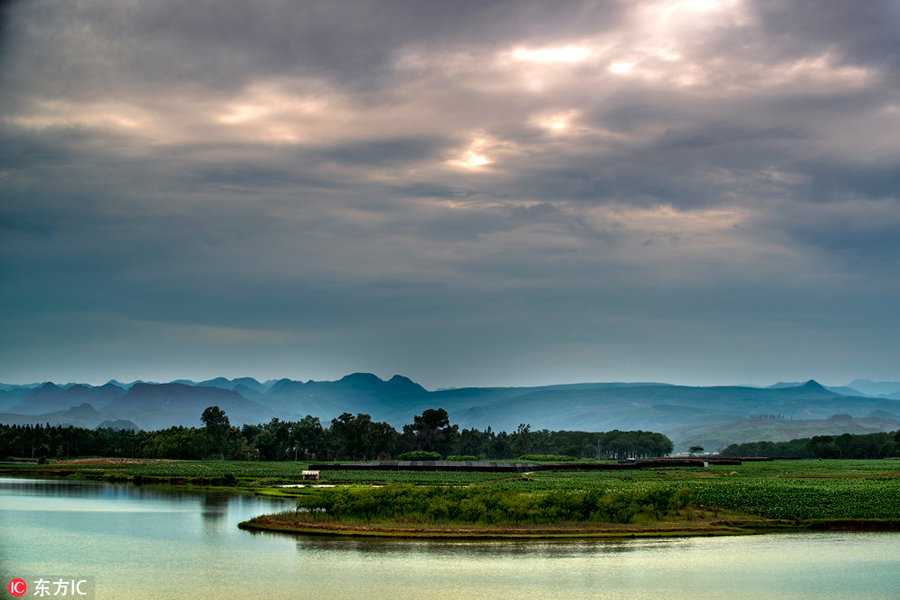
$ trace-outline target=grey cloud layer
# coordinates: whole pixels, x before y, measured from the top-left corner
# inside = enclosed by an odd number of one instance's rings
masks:
[[[16,3],[7,8],[0,66],[0,255],[4,343],[0,379],[48,378],[54,369],[75,378],[89,356],[96,378],[142,376],[137,365],[195,378],[171,344],[184,344],[258,376],[326,377],[352,370],[401,371],[430,385],[538,382],[576,379],[677,379],[702,382],[810,377],[896,377],[898,316],[890,300],[898,291],[900,190],[900,10],[894,2],[851,4],[663,0],[645,3],[414,2],[192,3],[142,2]]]

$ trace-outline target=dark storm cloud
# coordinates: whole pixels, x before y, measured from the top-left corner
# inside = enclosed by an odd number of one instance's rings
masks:
[[[111,81],[105,67],[119,67],[130,84],[152,93],[153,86],[179,81],[198,81],[219,90],[242,86],[247,79],[268,76],[321,76],[351,87],[390,84],[391,75],[386,73],[398,50],[406,44],[500,46],[525,38],[551,42],[558,34],[587,35],[614,25],[621,10],[619,3],[575,4],[567,12],[542,2],[483,2],[425,3],[408,0],[386,3],[374,0],[337,3],[321,0],[298,4],[276,0],[257,2],[142,2],[120,7],[106,2],[24,7],[14,22],[13,43],[37,48],[40,52],[19,62],[19,74],[66,70],[68,77],[59,85],[79,90]],[[55,42],[51,48],[44,45],[51,36]]]
[[[900,199],[900,161],[886,164],[858,165],[850,163],[832,163],[807,165],[807,169],[812,178],[810,193],[811,199],[822,200],[832,200],[860,196],[875,199]]]
[[[811,47],[827,50],[837,49],[848,64],[882,64],[889,67],[895,76],[900,63],[900,6],[892,0],[877,0],[859,5],[843,3],[824,5],[813,0],[785,3],[770,0],[756,3],[754,7],[771,44],[776,45],[780,52],[790,51],[794,56],[801,56],[808,53]]]
[[[96,2],[22,2],[0,13],[0,261],[5,379],[48,378],[67,353],[93,358],[97,377],[115,376],[141,362],[168,373],[185,362],[168,360],[173,343],[244,364],[262,377],[292,375],[321,378],[353,370],[403,372],[428,384],[545,382],[560,379],[654,379],[684,369],[684,379],[706,382],[705,360],[719,364],[719,381],[820,377],[848,347],[860,356],[845,375],[895,377],[897,313],[885,299],[897,292],[900,118],[897,3],[829,4],[814,2],[424,2]],[[821,372],[788,373],[790,352],[806,357],[796,367]],[[262,371],[297,363],[319,372]],[[831,327],[842,330],[841,345],[825,340]],[[552,354],[545,372],[528,362]]]
[[[371,141],[344,145],[322,151],[322,156],[327,159],[354,164],[381,166],[432,160],[446,153],[446,150],[458,144],[458,142],[434,137],[419,137]]]

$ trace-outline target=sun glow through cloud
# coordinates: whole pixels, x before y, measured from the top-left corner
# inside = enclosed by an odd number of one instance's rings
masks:
[[[535,125],[547,129],[555,133],[559,133],[571,128],[571,124],[576,115],[576,111],[561,112],[563,113],[540,114],[532,118],[530,122]]]
[[[485,156],[481,155],[477,155],[469,151],[469,157],[466,162],[468,166],[475,167],[481,166],[489,163],[490,162]]]
[[[448,161],[452,165],[463,167],[469,169],[475,169],[489,164],[493,162],[486,154],[485,151],[494,142],[486,137],[480,137],[475,138],[463,154],[462,158],[454,160]]]
[[[634,67],[634,63],[624,62],[617,62],[609,65],[609,71],[618,74],[626,74]]]

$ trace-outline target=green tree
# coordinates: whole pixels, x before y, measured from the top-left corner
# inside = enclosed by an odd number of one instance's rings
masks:
[[[512,452],[515,456],[519,456],[529,454],[532,446],[530,424],[520,423],[515,433],[510,435],[510,444]]]
[[[404,425],[404,436],[411,437],[415,449],[420,450],[437,452],[445,456],[451,453],[459,435],[457,425],[451,425],[447,411],[441,408],[437,409],[427,409],[420,415],[415,416],[412,424]]]
[[[808,451],[818,458],[841,458],[842,454],[840,449],[835,442],[833,437],[829,436],[815,436],[807,442],[806,446]]]
[[[318,457],[322,451],[323,441],[323,429],[319,418],[308,415],[298,422],[292,424],[291,435],[294,442],[294,457],[296,461],[298,456],[304,459],[308,457]]]
[[[225,446],[230,428],[230,422],[225,412],[217,406],[212,406],[205,409],[201,416],[201,420],[205,426],[210,442],[212,452],[217,454],[224,459],[224,454]]]

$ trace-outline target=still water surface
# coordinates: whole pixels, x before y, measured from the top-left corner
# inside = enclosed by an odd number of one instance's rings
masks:
[[[229,493],[191,492],[155,487],[55,480],[0,478],[0,573],[4,587],[11,577],[92,577],[96,598],[279,598],[403,600],[408,599],[694,599],[822,599],[900,598],[900,533],[839,533],[626,541],[478,542],[353,540],[252,533],[238,530],[237,523],[259,514],[291,507],[288,503]]]

